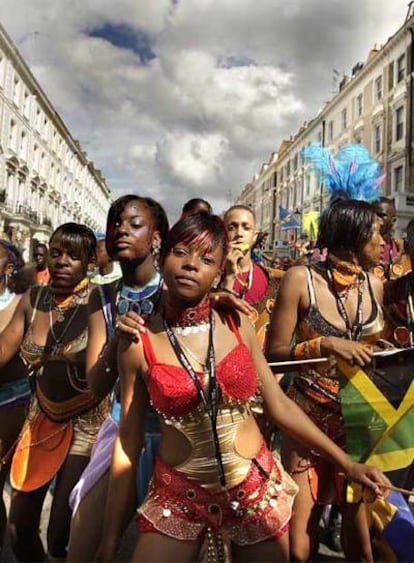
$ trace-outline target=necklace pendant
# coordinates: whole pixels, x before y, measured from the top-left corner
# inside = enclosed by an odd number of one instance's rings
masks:
[[[56,321],[60,323],[61,323],[65,321],[65,317],[63,312],[62,311],[58,311],[58,315]]]

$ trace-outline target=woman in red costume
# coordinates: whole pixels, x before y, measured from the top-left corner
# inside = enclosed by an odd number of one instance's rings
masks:
[[[120,427],[115,445],[105,528],[98,556],[103,561],[113,561],[123,525],[124,510],[134,499],[136,460],[143,444],[145,412],[151,403],[160,415],[162,438],[150,491],[139,510],[138,526],[140,531],[133,561],[195,561],[204,536],[209,536],[209,559],[223,561],[224,554],[220,531],[226,530],[231,541],[234,560],[255,561],[289,561],[288,529],[296,487],[265,445],[252,413],[252,407],[259,401],[264,401],[272,421],[319,452],[352,478],[362,482],[380,495],[381,485],[388,485],[386,478],[374,468],[356,464],[307,418],[301,409],[282,393],[261,352],[254,329],[246,317],[237,313],[221,314],[212,310],[208,296],[212,287],[219,282],[227,250],[227,234],[221,219],[197,214],[183,218],[170,230],[163,259],[163,271],[167,289],[160,312],[151,319],[139,342],[121,339],[118,351],[122,403]]]

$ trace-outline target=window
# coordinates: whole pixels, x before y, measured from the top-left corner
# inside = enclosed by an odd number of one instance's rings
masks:
[[[403,190],[403,166],[401,165],[394,168],[393,173],[393,188],[394,192],[402,192]]]
[[[290,176],[291,164],[289,159],[286,166],[286,174],[287,178]]]
[[[381,152],[381,140],[382,134],[381,136],[382,131],[382,127],[380,124],[374,126],[374,154],[377,154]]]
[[[363,113],[363,96],[361,92],[356,98],[356,117],[361,117]]]
[[[343,130],[347,129],[348,124],[347,123],[347,110],[346,108],[342,110],[341,116],[342,130]]]
[[[39,172],[39,148],[37,144],[35,144],[33,148],[33,167],[35,171]]]
[[[48,137],[49,125],[47,118],[48,117],[44,117],[43,124],[43,128],[42,135],[45,140],[47,140]]]
[[[17,148],[17,123],[12,119],[10,120],[9,139],[9,148],[10,148],[16,152]]]
[[[298,157],[297,153],[294,157],[293,163],[293,167],[294,171],[297,171],[298,165]]]
[[[334,137],[334,123],[331,119],[328,124],[328,138],[329,142],[332,142]]]
[[[398,83],[402,81],[405,77],[405,54],[403,54],[397,59],[396,68],[396,82]]]
[[[15,76],[13,82],[13,97],[12,95],[13,103],[17,106],[19,106],[20,98],[20,92],[21,82],[18,76]]]
[[[395,110],[395,141],[398,141],[402,139],[404,135],[404,108],[405,107],[401,106]]]
[[[391,90],[393,89],[394,83],[394,62],[391,62],[388,67],[388,89]]]
[[[374,100],[376,103],[382,100],[382,76],[378,76],[374,84]]]
[[[36,112],[36,128],[39,133],[40,133],[41,129],[42,119],[41,111],[39,107],[37,107]]]
[[[20,141],[20,154],[26,161],[27,159],[27,153],[28,139],[25,131],[22,131]]]
[[[28,90],[26,88],[24,91],[24,100],[23,111],[24,115],[28,120],[30,117],[30,94]]]

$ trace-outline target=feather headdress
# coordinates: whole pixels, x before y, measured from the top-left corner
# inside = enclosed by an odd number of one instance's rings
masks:
[[[347,145],[334,155],[327,149],[323,147],[317,142],[303,149],[303,158],[305,163],[309,163],[312,170],[320,175],[320,179],[330,194],[331,201],[339,199],[348,199],[364,201],[372,203],[380,198],[382,194],[380,186],[385,177],[380,165],[370,154],[366,147],[360,144],[351,144]]]

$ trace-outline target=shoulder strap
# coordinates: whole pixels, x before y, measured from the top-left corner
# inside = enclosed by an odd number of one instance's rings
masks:
[[[316,306],[316,302],[315,291],[313,282],[313,278],[311,270],[308,266],[305,266],[307,275],[308,286],[308,290],[310,302],[311,307],[312,306]]]
[[[240,333],[239,329],[236,323],[232,314],[229,314],[226,319],[230,328],[235,335],[239,343],[239,344],[243,344],[243,340]]]
[[[40,300],[41,297],[44,292],[48,287],[49,286],[35,286],[38,290],[36,295],[34,304],[32,309],[32,313],[30,321],[30,325],[32,324],[36,314]]]
[[[113,320],[112,307],[109,284],[104,284],[102,285],[98,285],[98,292],[101,300],[102,308],[105,320],[108,340],[112,338],[114,331],[114,324]]]
[[[155,362],[156,364],[156,358],[154,350],[148,332],[144,332],[140,334],[140,336],[142,341],[144,353],[149,367],[150,368],[152,367]]]

